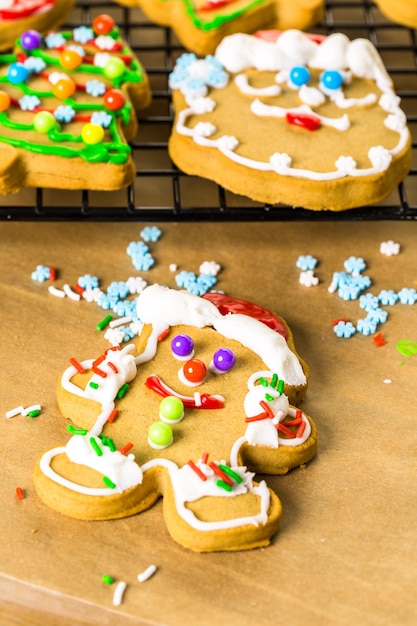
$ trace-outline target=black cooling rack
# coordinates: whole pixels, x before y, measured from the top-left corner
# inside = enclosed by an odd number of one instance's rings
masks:
[[[135,182],[125,190],[115,192],[65,191],[38,189],[26,189],[15,195],[0,197],[0,220],[170,221],[333,220],[417,220],[417,31],[391,23],[378,9],[374,2],[364,0],[326,1],[323,21],[312,30],[317,33],[344,32],[350,38],[362,37],[369,38],[379,51],[394,82],[396,91],[401,98],[413,139],[413,167],[408,177],[384,203],[338,213],[328,212],[315,212],[278,205],[263,205],[230,193],[212,182],[185,175],[172,164],[166,151],[173,117],[167,77],[183,49],[170,29],[159,27],[149,21],[139,9],[126,8],[109,1],[79,0],[65,27],[71,28],[84,23],[91,23],[95,16],[103,12],[112,14],[129,44],[139,57],[149,76],[153,94],[153,102],[139,119],[140,129],[136,139],[131,144],[137,171]]]

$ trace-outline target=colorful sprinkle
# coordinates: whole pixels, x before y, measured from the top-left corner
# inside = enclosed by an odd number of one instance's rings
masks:
[[[90,444],[93,449],[97,455],[99,457],[103,455],[103,452],[100,446],[94,437],[90,437]]]
[[[113,597],[113,605],[116,606],[120,606],[122,602],[125,591],[127,586],[126,582],[122,581],[120,581],[117,585],[114,592]]]
[[[16,487],[16,495],[17,499],[22,500],[26,497],[25,496],[23,489],[20,487]]]
[[[102,582],[107,585],[110,585],[114,583],[114,579],[113,577],[109,575],[103,574],[101,578]]]
[[[104,475],[102,479],[104,483],[104,484],[111,489],[113,489],[117,486],[116,485],[109,477],[105,476]]]
[[[140,583],[144,582],[154,575],[157,570],[157,567],[153,564],[152,564],[147,568],[142,572],[143,573],[138,574],[137,578]]]
[[[81,435],[83,436],[87,434],[88,432],[88,430],[80,428],[77,428],[70,424],[66,426],[67,431],[71,434],[74,435]]]

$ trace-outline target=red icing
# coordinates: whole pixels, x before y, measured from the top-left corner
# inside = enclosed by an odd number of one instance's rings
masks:
[[[237,313],[249,316],[262,322],[273,330],[277,332],[287,340],[288,338],[288,331],[281,319],[272,312],[259,305],[243,300],[234,298],[220,293],[208,293],[201,296],[214,304],[222,315],[230,313]]]
[[[201,7],[199,9],[200,12],[205,12],[214,11],[218,9],[223,8],[228,5],[233,3],[236,0],[207,0],[207,2]]]
[[[278,38],[279,38],[283,31],[273,29],[269,30],[263,30],[255,32],[255,36],[266,41],[272,42],[276,42]],[[328,37],[324,35],[322,35],[309,33],[305,33],[306,36],[315,43],[320,44]]]
[[[164,397],[173,396],[179,397],[182,401],[185,408],[208,409],[217,409],[224,408],[224,402],[218,398],[209,394],[200,394],[200,403],[197,404],[195,398],[181,395],[177,393],[162,382],[158,376],[152,374],[145,382],[146,386],[153,391]]]
[[[286,115],[286,119],[289,124],[305,128],[311,131],[317,130],[320,126],[321,123],[319,118],[315,115],[300,113],[294,113],[288,112]]]
[[[13,6],[7,9],[0,10],[0,18],[3,20],[10,20],[21,19],[29,16],[41,10],[41,9],[46,10],[50,9],[55,4],[55,0],[16,0]]]

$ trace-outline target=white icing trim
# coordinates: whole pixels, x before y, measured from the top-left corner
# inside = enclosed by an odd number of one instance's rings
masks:
[[[287,113],[296,114],[305,114],[312,115],[319,119],[322,125],[334,128],[340,131],[347,131],[350,127],[349,117],[346,114],[339,118],[331,118],[325,117],[314,111],[308,105],[304,104],[297,107],[288,108],[268,105],[263,103],[258,99],[256,99],[251,103],[250,110],[254,115],[262,117],[271,117],[286,118]]]
[[[253,87],[249,84],[247,76],[244,74],[240,74],[235,77],[234,81],[236,85],[242,93],[248,95],[265,96],[276,96],[280,94],[282,90],[278,85],[272,85],[262,88],[257,88]]]

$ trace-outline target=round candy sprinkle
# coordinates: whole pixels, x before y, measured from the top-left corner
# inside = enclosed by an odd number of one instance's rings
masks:
[[[296,66],[291,69],[289,77],[292,83],[298,87],[308,83],[310,78],[310,73],[308,69],[304,66]]]
[[[185,384],[189,386],[197,386],[203,383],[206,375],[206,367],[203,362],[197,359],[189,359],[179,371],[178,375],[181,381]]]
[[[125,96],[123,92],[117,89],[109,89],[105,94],[103,98],[104,105],[108,110],[115,111],[120,110],[124,105],[126,101]]]
[[[124,72],[127,69],[123,60],[117,57],[113,57],[109,59],[104,68],[104,73],[107,78],[112,79],[120,77]]]
[[[88,123],[83,126],[81,133],[82,138],[85,143],[89,145],[94,145],[101,142],[104,137],[104,129],[100,126],[96,124]]]
[[[234,366],[236,359],[234,352],[228,348],[220,348],[215,352],[210,369],[217,373],[224,373],[230,370]]]
[[[29,71],[23,64],[19,62],[15,62],[10,65],[7,72],[7,78],[11,84],[18,84],[22,83],[26,81],[29,75]]]
[[[36,131],[42,133],[46,134],[55,126],[56,122],[55,118],[50,112],[46,111],[41,111],[34,116],[33,120],[33,124]]]
[[[76,69],[81,65],[82,61],[82,57],[77,51],[70,49],[65,49],[60,55],[59,59],[62,67],[66,69]]]
[[[194,353],[194,343],[191,337],[185,334],[180,334],[175,336],[171,342],[171,347],[173,356],[179,360],[184,360],[188,359],[192,357]]]
[[[343,76],[339,71],[335,70],[329,70],[324,72],[320,80],[327,89],[334,90],[338,89],[342,86],[343,82]]]
[[[58,80],[53,87],[53,92],[55,96],[59,99],[65,99],[71,97],[74,93],[76,89],[76,85],[72,79],[68,77],[68,78]]]
[[[20,43],[25,50],[31,51],[39,48],[42,42],[42,38],[39,32],[35,30],[28,30],[23,33],[20,39]]]
[[[0,112],[2,112],[6,111],[9,107],[11,102],[9,94],[3,91],[0,91]]]
[[[161,422],[153,422],[149,428],[148,433],[148,441],[149,445],[155,449],[163,449],[167,447],[172,444],[173,438],[173,433],[171,428],[168,424]]]
[[[115,23],[112,17],[106,14],[101,14],[94,19],[92,24],[94,32],[98,35],[106,35],[110,33],[115,27]]]
[[[167,396],[161,401],[159,411],[159,415],[161,420],[166,423],[178,423],[183,419],[184,415],[184,407],[183,403],[181,399],[175,396]]]

